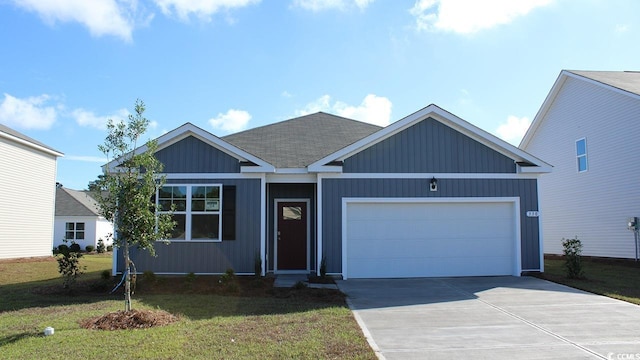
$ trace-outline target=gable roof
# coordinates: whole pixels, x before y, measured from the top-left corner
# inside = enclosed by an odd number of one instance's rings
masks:
[[[434,119],[494,150],[512,159],[517,163],[522,164],[519,168],[519,172],[543,173],[551,171],[551,165],[489,133],[454,115],[433,104],[432,104],[366,137],[361,139],[349,146],[343,148],[320,159],[309,166],[309,171],[341,171],[329,164],[335,161],[341,161],[394,135],[425,119],[430,118]]]
[[[90,196],[89,192],[68,189],[61,186],[56,188],[55,211],[55,216],[99,216],[99,208],[97,202]]]
[[[0,123],[0,137],[8,138],[13,141],[30,147],[57,157],[63,156],[62,153],[34,139],[27,136]]]
[[[636,71],[590,71],[562,70],[540,108],[521,142],[519,148],[526,148],[558,95],[567,79],[571,78],[590,83],[609,90],[640,100],[640,72]]]
[[[303,168],[323,157],[349,145],[383,128],[378,126],[325,113],[319,112],[225,136],[221,138],[234,145],[263,159],[278,168]]]
[[[235,146],[232,144],[190,123],[186,123],[181,126],[157,138],[158,147],[157,151],[161,150],[187,137],[192,136],[229,155],[244,163],[251,163],[255,166],[248,166],[244,168],[248,172],[271,172],[275,171],[274,166],[260,158]],[[116,167],[120,164],[120,159],[115,159],[104,166],[110,171],[116,171]],[[135,153],[144,153],[147,149],[146,144],[135,149]]]

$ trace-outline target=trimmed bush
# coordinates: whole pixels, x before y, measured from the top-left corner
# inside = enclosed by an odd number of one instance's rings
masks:
[[[94,251],[95,247],[92,245],[88,245],[85,247],[85,251],[88,253],[90,253]]]
[[[73,252],[77,253],[81,252],[81,248],[80,245],[74,242],[73,241],[69,248],[70,252]]]
[[[108,252],[109,252],[113,251],[113,247],[112,245],[108,245],[106,248]]]
[[[60,244],[57,249],[57,253],[62,254],[68,253],[69,251],[69,246],[65,244]]]

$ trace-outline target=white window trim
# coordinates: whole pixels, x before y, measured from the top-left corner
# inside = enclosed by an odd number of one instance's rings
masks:
[[[85,240],[86,238],[86,226],[85,222],[79,222],[67,221],[69,222],[65,222],[65,239],[67,240]],[[83,233],[83,238],[81,239],[77,239],[77,235],[79,231]],[[74,230],[68,230],[68,224],[74,224]],[[70,232],[74,233],[73,234],[73,238],[68,239],[66,235]],[[83,224],[84,229],[82,230],[78,230],[77,228],[78,224]]]
[[[588,150],[586,137],[582,137],[584,138],[577,139],[575,143],[576,159],[576,165],[578,173],[583,173],[589,171]],[[585,151],[583,155],[579,155],[578,152],[578,144],[580,141],[584,141],[584,145]],[[584,170],[580,170],[580,158],[584,158],[585,160],[585,168]]]
[[[223,213],[222,209],[223,203],[223,184],[215,183],[188,183],[176,184],[170,183],[172,184],[164,184],[163,187],[186,187],[186,211],[175,211],[174,214],[185,214],[185,239],[165,239],[171,242],[222,242],[222,221]],[[212,187],[219,187],[219,207],[218,211],[207,212],[203,211],[192,211],[192,188],[201,186]],[[218,215],[218,239],[192,239],[192,215],[204,214]],[[156,192],[156,205],[159,205],[159,188]],[[165,213],[167,212],[160,211],[157,213]]]

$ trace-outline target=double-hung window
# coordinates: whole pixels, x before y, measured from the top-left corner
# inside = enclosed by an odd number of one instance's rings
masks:
[[[587,147],[586,138],[583,138],[576,141],[576,146],[577,166],[578,172],[585,172],[588,170],[587,151]]]
[[[65,240],[81,240],[85,239],[85,222],[67,222],[65,226]]]
[[[157,200],[161,212],[173,210],[173,220],[177,223],[171,234],[169,240],[221,241],[222,237],[222,185],[216,184],[199,184],[197,185],[170,185],[164,186],[158,190]]]

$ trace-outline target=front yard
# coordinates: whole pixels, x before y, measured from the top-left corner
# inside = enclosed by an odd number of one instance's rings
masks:
[[[155,281],[139,279],[138,291],[134,295],[133,309],[161,309],[178,316],[179,320],[169,325],[147,329],[106,331],[102,330],[87,330],[78,325],[82,320],[123,309],[122,295],[108,295],[104,290],[80,291],[73,295],[60,291],[62,280],[57,271],[57,261],[40,259],[28,261],[0,261],[0,352],[3,358],[20,359],[42,358],[53,359],[83,358],[92,359],[132,358],[145,359],[188,359],[303,358],[312,359],[335,358],[376,359],[341,295],[328,290],[312,289],[274,291],[268,281],[256,282],[240,279],[237,286],[220,291],[218,277],[202,277],[160,278]],[[80,280],[97,283],[102,271],[111,267],[111,257],[102,255],[87,255],[80,260],[88,268]],[[55,328],[55,335],[46,337],[41,334],[47,326]]]
[[[588,258],[582,258],[584,273],[584,279],[568,279],[565,274],[564,261],[561,256],[545,257],[545,272],[538,277],[590,292],[607,296],[640,305],[640,262],[636,262],[632,260]]]

